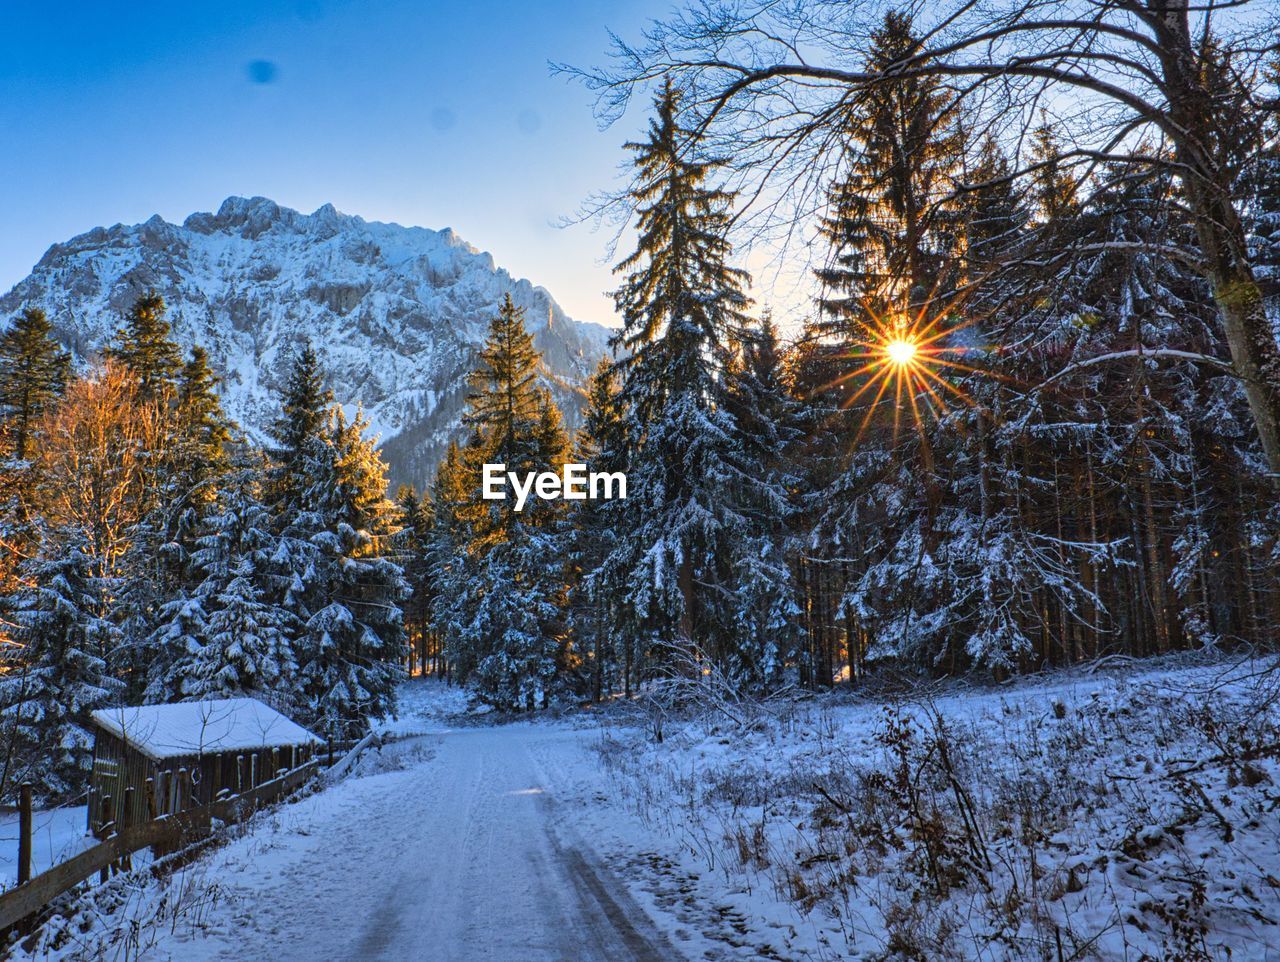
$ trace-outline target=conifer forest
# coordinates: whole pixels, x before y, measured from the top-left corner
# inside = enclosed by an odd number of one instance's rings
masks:
[[[455,236],[233,197],[216,213],[95,230],[53,247],[0,304],[0,830],[20,798],[109,840],[115,823],[98,813],[109,713],[253,698],[300,726],[331,769],[296,807],[317,838],[353,818],[355,874],[423,892],[423,909],[383,907],[286,840],[255,848],[234,833],[202,856],[205,899],[129,868],[35,934],[2,944],[31,959],[295,958],[269,933],[308,926],[311,909],[251,873],[275,844],[298,891],[347,891],[350,905],[320,906],[303,958],[1066,960],[1280,960],[1280,8],[1271,0],[942,0],[687,0],[624,11],[584,58],[533,32],[541,77],[609,141],[614,178],[574,184],[579,205],[564,230],[588,232],[611,270],[603,327],[582,324]],[[463,785],[489,786],[498,861],[473,854]],[[462,106],[423,122],[462,140],[476,119]],[[284,91],[289,71],[254,60],[250,82]],[[492,493],[491,467],[529,481],[520,498]],[[531,866],[552,860],[543,880],[576,908],[539,900]],[[507,177],[539,164],[514,144]],[[380,827],[426,860],[412,869]],[[570,494],[571,465],[592,482]]]

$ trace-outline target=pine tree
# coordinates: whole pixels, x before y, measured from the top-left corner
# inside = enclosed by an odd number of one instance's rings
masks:
[[[1050,223],[1079,214],[1080,206],[1075,179],[1063,165],[1061,142],[1054,127],[1044,122],[1033,133],[1031,156],[1034,163],[1032,179],[1033,193],[1041,222]]]
[[[503,464],[507,472],[522,473],[547,467],[541,456],[540,422],[544,415],[546,401],[536,382],[540,357],[525,326],[525,312],[507,296],[491,323],[486,342],[478,356],[479,363],[468,379],[471,388],[462,422],[475,430],[465,452],[478,480],[483,463]],[[513,527],[520,522],[512,498],[484,503],[477,483],[464,514],[472,528],[473,552],[507,539]],[[525,511],[536,509],[531,503]]]
[[[395,685],[403,673],[404,635],[402,603],[410,590],[394,557],[394,506],[386,500],[386,468],[374,443],[363,436],[369,424],[360,413],[350,422],[323,386],[323,376],[315,350],[307,343],[297,353],[281,396],[281,414],[272,425],[275,464],[267,474],[275,543],[270,564],[274,589],[267,600],[287,613],[301,713],[317,730],[340,737],[361,733],[372,719],[395,711]]]
[[[983,142],[972,171],[963,170],[969,138],[949,92],[938,76],[916,75],[879,84],[851,107],[845,130],[845,168],[830,188],[821,231],[831,250],[826,268],[818,272],[825,318],[811,329],[801,352],[807,407],[822,440],[800,486],[812,529],[796,572],[805,589],[808,646],[800,665],[805,682],[825,687],[838,673],[837,658],[842,645],[852,680],[860,669],[868,642],[879,627],[860,606],[860,575],[880,561],[899,532],[889,524],[902,518],[887,509],[889,495],[933,510],[931,418],[945,415],[945,407],[923,392],[895,390],[879,355],[888,339],[935,339],[964,324],[962,314],[976,282],[998,264],[1018,212],[999,207],[1012,189],[994,141]],[[892,72],[892,64],[921,55],[924,46],[909,15],[891,10],[873,35],[866,59],[868,69]],[[976,188],[956,195],[957,182]]]
[[[9,785],[32,780],[41,794],[55,801],[76,794],[88,778],[93,743],[89,713],[114,701],[121,687],[108,671],[106,656],[113,648],[115,630],[105,616],[107,590],[97,566],[72,534],[56,531],[50,544],[57,544],[57,556],[32,560],[24,566],[26,583],[9,605],[14,613],[13,639],[22,646],[22,666],[0,676],[0,722],[12,747],[4,778]]]
[[[173,606],[187,603],[196,575],[189,557],[212,492],[202,483],[227,467],[220,448],[226,428],[213,424],[220,414],[203,350],[197,349],[190,364],[184,365],[178,345],[173,341],[163,298],[152,289],[135,300],[107,353],[108,362],[129,382],[133,401],[152,423],[145,442],[132,453],[138,464],[137,519],[127,532],[124,568],[129,572],[114,603],[113,617],[122,629],[122,641],[112,666],[128,680],[130,697],[137,697],[167,670],[177,653],[163,632],[174,628]]]
[[[963,197],[961,218],[963,223],[965,258],[969,282],[991,275],[1002,266],[1010,253],[1017,248],[1029,216],[1022,198],[1021,188],[1010,161],[992,136],[984,137],[974,163],[965,176],[970,187]]]
[[[271,426],[270,434],[276,446],[273,452],[277,465],[272,474],[272,493],[274,500],[284,508],[297,509],[308,483],[307,467],[316,454],[316,445],[320,443],[328,418],[328,408],[333,402],[333,393],[323,387],[324,379],[318,356],[310,342],[304,342],[293,359],[282,395],[282,412]]]
[[[394,508],[385,498],[385,467],[373,443],[363,436],[368,423],[360,417],[348,422],[337,405],[330,409],[323,441],[306,467],[309,484],[302,497],[306,508],[294,515],[284,532],[302,550],[293,559],[291,587],[301,587],[303,628],[293,647],[307,716],[320,730],[345,736],[360,733],[372,719],[393,713],[396,703],[396,685],[403,673],[404,630],[401,604],[410,592],[401,569],[391,557]],[[299,571],[296,561],[305,559],[306,567]]]
[[[914,463],[915,473],[899,479],[906,485],[928,484],[929,448],[914,447],[924,436],[899,430],[903,419],[911,420],[916,399],[878,392],[874,380],[884,373],[874,360],[885,340],[935,337],[959,322],[969,284],[989,270],[1004,223],[985,220],[1002,185],[984,185],[980,197],[955,193],[956,182],[980,183],[1001,176],[996,156],[980,157],[974,177],[963,173],[969,137],[949,91],[939,77],[920,73],[878,84],[850,107],[844,130],[844,167],[828,191],[828,208],[819,230],[830,248],[827,266],[818,272],[823,316],[809,331],[813,337],[803,348],[808,409],[823,437],[801,484],[815,531],[796,571],[805,588],[808,648],[800,662],[805,683],[826,686],[838,672],[837,659],[842,644],[852,678],[860,668],[867,629],[848,593],[862,565],[873,561],[885,517],[866,503],[892,465]],[[892,72],[892,64],[922,55],[923,44],[910,15],[890,10],[872,36],[865,58],[868,70]],[[924,504],[934,503],[920,487],[911,487]],[[970,236],[975,246],[966,249],[966,226],[978,228]],[[934,405],[922,408],[926,420]]]
[[[619,471],[624,469],[627,444],[625,432],[625,411],[621,400],[617,366],[609,357],[601,357],[587,385],[586,404],[581,426],[576,437],[577,457],[595,471]]]
[[[601,578],[603,565],[624,533],[620,530],[621,504],[615,500],[586,500],[576,505],[571,514],[571,533],[567,539],[571,581],[570,612],[574,638],[589,658],[589,693],[594,700],[602,699],[604,692],[630,680],[626,662],[630,650],[626,636],[615,629],[615,595]],[[576,441],[575,460],[586,465],[589,472],[625,473],[628,442],[616,367],[608,357],[601,358],[588,384],[586,407]]]
[[[635,154],[636,180],[632,195],[639,208],[639,237],[636,251],[614,268],[625,280],[613,297],[625,324],[616,342],[626,351],[622,398],[640,425],[646,425],[666,410],[668,399],[696,399],[699,405],[710,399],[715,370],[709,353],[728,331],[745,322],[747,273],[726,263],[731,250],[726,235],[733,195],[705,183],[716,165],[687,155],[686,141],[690,134],[678,125],[679,94],[669,83],[656,101],[657,118],[651,122],[649,141],[626,145]]]
[[[200,593],[198,581],[194,587],[174,585],[164,598],[157,593],[147,592],[154,609],[137,618],[125,619],[125,638],[131,639],[130,666],[138,678],[137,684],[145,684],[143,699],[146,703],[162,703],[181,700],[188,690],[187,683],[194,655],[204,647],[208,636],[208,613],[205,609],[206,597]],[[199,578],[200,568],[193,563],[190,578],[194,581]]]
[[[633,196],[639,211],[638,249],[616,267],[625,280],[614,296],[624,324],[618,339],[628,353],[623,363],[621,398],[627,409],[629,488],[635,492],[626,502],[624,528],[629,535],[609,559],[603,577],[626,603],[625,628],[647,652],[686,661],[706,656],[724,666],[736,641],[731,600],[737,588],[728,555],[739,524],[725,495],[731,479],[727,456],[735,428],[717,400],[720,354],[730,332],[745,324],[747,275],[726,263],[731,250],[725,235],[733,196],[706,183],[715,166],[689,153],[689,133],[679,126],[679,95],[669,83],[658,98],[647,142],[628,145],[636,155]]]
[[[1260,153],[1252,178],[1253,204],[1250,223],[1252,256],[1260,282],[1270,305],[1273,316],[1280,315],[1280,264],[1280,146]]]
[[[171,399],[176,390],[177,380],[183,364],[179,348],[171,338],[171,328],[165,316],[167,308],[162,297],[154,290],[150,290],[135,300],[116,336],[115,342],[107,352],[107,356],[129,369],[137,380],[140,395],[144,400]]]
[[[177,471],[183,482],[183,490],[188,491],[225,471],[229,465],[227,446],[231,440],[231,427],[223,412],[217,390],[217,379],[209,365],[207,351],[195,345],[179,376],[176,401],[176,429],[178,433]]]
[[[155,646],[176,652],[172,665],[148,694],[150,700],[175,700],[246,695],[261,698],[283,709],[296,710],[299,702],[291,640],[299,631],[292,614],[272,602],[275,573],[273,560],[277,543],[268,509],[257,497],[255,472],[246,469],[231,480],[203,526],[191,559],[201,579],[194,588],[161,607],[162,626]]]
[[[467,631],[476,592],[475,561],[468,549],[470,538],[465,513],[480,479],[469,471],[462,448],[456,441],[450,441],[436,474],[432,495],[435,512],[426,554],[427,572],[434,586],[430,612],[431,624],[439,635],[448,675],[460,683],[466,683],[474,670],[477,658]]]
[[[523,454],[523,450],[504,447],[518,443],[526,423],[537,419],[540,411],[540,397],[536,383],[540,356],[525,325],[525,309],[516,305],[507,293],[498,312],[491,320],[486,342],[478,356],[479,364],[468,379],[472,389],[463,423],[480,427],[489,436],[495,454]]]
[[[923,311],[931,315],[943,312],[934,299],[945,300],[955,279],[950,273],[958,243],[953,206],[948,200],[963,148],[963,137],[951,96],[938,77],[921,73],[876,85],[848,109],[845,121],[846,155],[842,175],[829,189],[829,211],[819,227],[832,252],[830,265],[818,273],[825,289],[821,305],[831,319],[830,330],[857,339],[867,327],[876,330],[915,324]],[[878,73],[921,54],[922,42],[909,14],[890,10],[873,35],[866,57],[866,70]]]
[[[738,586],[734,621],[740,634],[733,648],[731,671],[739,686],[758,689],[778,686],[786,665],[795,663],[799,653],[798,606],[789,555],[792,523],[797,512],[793,494],[801,480],[790,462],[803,432],[801,412],[782,380],[780,349],[772,319],[767,315],[759,328],[740,334],[741,357],[727,372],[723,404],[734,428],[728,463],[734,474],[727,494],[741,521],[738,534],[731,544],[733,575]]]
[[[175,658],[189,647],[188,638],[201,636],[198,590],[206,575],[195,557],[199,540],[222,511],[217,502],[220,486],[233,468],[229,450],[231,432],[216,392],[216,380],[208,366],[206,351],[195,346],[179,377],[174,402],[166,420],[168,436],[149,481],[159,490],[150,512],[135,526],[129,567],[135,573],[118,606],[130,611],[128,638],[143,654],[150,688],[169,671]],[[190,630],[180,628],[183,610],[189,606]],[[244,473],[261,467],[260,459],[241,469]]]
[[[1242,173],[1242,191],[1245,197],[1251,262],[1273,318],[1280,318],[1280,118],[1272,110],[1255,136],[1246,138],[1243,146],[1250,152]],[[1273,90],[1280,90],[1280,60],[1274,60],[1271,66],[1269,80]],[[1242,120],[1248,123],[1251,119],[1249,112],[1242,112]]]
[[[8,592],[15,587],[16,567],[23,558],[32,557],[38,549],[40,504],[44,490],[35,461],[39,446],[37,432],[42,416],[62,396],[69,370],[69,357],[54,340],[50,324],[41,308],[26,308],[0,337],[0,442],[4,457],[0,464],[0,591]]]
[[[204,628],[198,589],[205,576],[194,558],[198,541],[217,512],[218,486],[231,469],[230,425],[222,412],[205,350],[196,346],[171,387],[146,403],[157,417],[157,429],[150,443],[142,451],[144,513],[129,531],[129,547],[124,566],[129,573],[115,602],[115,616],[123,630],[123,642],[116,666],[130,681],[130,694],[136,696],[144,685],[147,699],[180,697],[182,693],[169,691],[168,678],[185,651],[202,639]],[[141,397],[144,387],[133,368],[125,368]]]
[[[488,703],[506,710],[531,710],[546,707],[555,687],[561,641],[551,628],[561,617],[553,597],[547,592],[545,570],[554,560],[536,529],[517,524],[506,540],[494,544],[475,564],[472,575],[479,589],[466,631],[479,655],[472,676],[480,696]]]
[[[45,410],[62,394],[69,372],[70,357],[58,345],[52,334],[52,326],[41,308],[27,308],[15,318],[8,330],[0,337],[0,414],[8,424],[12,443],[12,457],[19,461],[27,461],[32,454],[30,446],[34,424]]]
[[[485,502],[481,496],[481,468],[486,463],[503,464],[505,471],[521,474],[557,468],[564,462],[568,446],[559,412],[547,391],[535,383],[540,357],[524,325],[524,313],[507,298],[491,324],[489,335],[470,380],[473,390],[463,420],[472,430],[464,448],[452,450],[438,477],[444,489],[436,505],[445,518],[439,548],[451,543],[464,557],[447,560],[437,554],[436,566],[444,579],[439,592],[455,592],[438,613],[459,678],[474,681],[482,698],[508,710],[545,707],[552,695],[553,683],[570,655],[565,617],[567,572],[561,567],[564,503],[532,499],[518,512],[512,499]]]
[[[435,634],[432,630],[431,611],[434,595],[434,583],[431,577],[429,552],[434,524],[434,508],[428,491],[420,495],[412,486],[402,485],[396,496],[398,534],[395,538],[395,553],[409,586],[410,594],[403,606],[407,641],[410,651],[410,672],[414,669],[414,662],[422,673],[438,668],[439,655]]]

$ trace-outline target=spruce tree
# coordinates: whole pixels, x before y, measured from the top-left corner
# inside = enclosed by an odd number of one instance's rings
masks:
[[[195,346],[170,389],[146,402],[157,427],[148,449],[143,452],[145,513],[131,529],[125,567],[129,574],[115,603],[115,615],[123,630],[123,644],[115,665],[129,678],[134,697],[144,685],[147,699],[178,697],[181,693],[160,695],[178,658],[202,638],[203,626],[199,588],[206,576],[194,558],[198,542],[219,510],[217,503],[220,483],[232,469],[230,453],[231,426],[222,412],[205,350]],[[139,396],[144,389],[133,367],[123,369],[135,379]]]
[[[439,634],[448,676],[453,680],[466,684],[475,667],[477,656],[467,632],[470,611],[474,609],[473,598],[477,591],[476,562],[469,550],[469,528],[465,515],[480,479],[470,472],[462,447],[455,441],[450,441],[436,474],[431,496],[435,512],[426,554],[427,572],[434,588],[430,610],[430,619],[434,629]]]
[[[69,372],[70,357],[59,346],[52,334],[52,326],[41,308],[27,308],[19,314],[0,338],[0,413],[10,429],[12,458],[26,462],[31,456],[32,429],[39,416],[62,394]]]
[[[410,593],[403,606],[406,638],[410,651],[410,670],[417,663],[418,669],[424,673],[436,666],[430,660],[437,657],[431,625],[431,609],[435,586],[431,577],[429,552],[434,522],[434,510],[429,491],[420,495],[411,485],[403,485],[397,493],[396,502],[398,531],[394,540],[396,558],[404,572]]]
[[[1018,245],[1029,216],[1012,164],[993,137],[988,136],[983,139],[974,163],[965,176],[969,188],[961,198],[965,258],[969,282],[994,273]]]
[[[163,703],[182,699],[187,689],[186,681],[193,656],[204,647],[208,636],[208,613],[205,609],[206,598],[200,591],[200,568],[192,562],[190,578],[194,585],[179,584],[172,586],[166,597],[153,597],[154,610],[147,619],[125,619],[125,630],[130,650],[129,667],[138,678],[138,684],[145,684],[143,699],[146,703]]]
[[[844,128],[845,166],[830,187],[820,233],[830,248],[826,267],[818,271],[823,315],[801,350],[807,406],[821,437],[803,474],[804,508],[813,529],[808,548],[798,560],[798,575],[809,587],[810,647],[801,660],[801,675],[807,683],[826,687],[840,671],[835,659],[842,640],[851,678],[859,668],[866,629],[854,593],[862,568],[878,559],[889,511],[882,498],[901,484],[911,504],[934,505],[927,424],[941,410],[908,379],[906,392],[896,388],[889,369],[880,357],[886,340],[937,337],[960,323],[968,284],[990,268],[1005,226],[987,200],[1000,193],[998,155],[988,153],[970,176],[964,170],[967,134],[942,78],[925,74],[887,80],[851,106]],[[892,64],[921,56],[924,46],[910,15],[890,10],[872,36],[865,58],[867,69],[892,73]],[[955,190],[957,181],[977,185],[981,198]],[[965,236],[969,224],[979,224],[970,238]]]
[[[270,435],[276,446],[272,452],[278,464],[272,472],[272,496],[282,509],[298,509],[309,480],[307,474],[308,465],[315,456],[328,420],[328,408],[333,402],[332,392],[324,388],[324,379],[318,355],[308,340],[301,347],[292,360],[282,394],[281,415],[271,424]]]
[[[265,699],[283,709],[296,710],[299,704],[291,640],[299,631],[291,613],[273,603],[277,538],[272,531],[270,512],[257,496],[258,481],[253,470],[244,470],[228,480],[219,501],[208,514],[191,557],[199,579],[195,587],[164,605],[155,647],[174,651],[172,662],[148,693],[149,699],[162,701],[248,695]]]
[[[1280,118],[1273,112],[1263,129],[1263,144],[1254,150],[1243,172],[1242,183],[1246,203],[1251,262],[1272,316],[1280,316]],[[1272,68],[1272,85],[1280,88],[1280,60]]]
[[[546,707],[555,690],[561,641],[555,631],[561,617],[555,599],[547,590],[545,569],[555,561],[535,529],[516,524],[506,539],[496,543],[474,564],[473,573],[478,589],[466,631],[479,655],[472,676],[479,695],[488,703],[505,710],[531,710]]]
[[[525,309],[515,306],[508,294],[491,322],[485,345],[478,354],[478,365],[468,378],[471,389],[462,422],[473,429],[473,443],[468,445],[465,453],[478,480],[482,463],[504,464],[504,471],[522,473],[546,468],[541,458],[539,429],[545,408],[543,395],[536,384],[540,357],[525,326]],[[472,528],[473,552],[506,539],[515,525],[520,522],[512,499],[483,502],[478,483],[464,513]],[[532,502],[526,506],[526,511],[536,508]]]
[[[830,188],[828,211],[819,227],[832,252],[828,266],[818,273],[825,289],[821,303],[833,331],[860,339],[861,331],[915,323],[922,312],[937,314],[942,308],[929,302],[945,298],[955,279],[949,273],[957,243],[953,209],[948,200],[963,148],[963,137],[950,93],[938,77],[918,73],[874,85],[847,110],[843,133],[846,143],[843,171]],[[909,14],[890,10],[872,36],[866,56],[866,70],[878,73],[920,55],[924,46]]]
[[[217,390],[217,379],[209,365],[207,352],[201,346],[194,346],[178,378],[176,405],[176,428],[179,440],[177,457],[179,473],[189,489],[226,470],[229,464],[227,446],[231,440],[231,427],[223,412]]]
[[[617,340],[626,350],[621,398],[627,409],[629,492],[623,524],[628,536],[610,558],[603,576],[625,602],[624,626],[644,649],[682,661],[707,657],[724,666],[736,642],[732,598],[737,589],[729,556],[739,523],[726,496],[731,474],[728,455],[735,428],[717,398],[720,355],[730,332],[746,323],[746,273],[727,264],[731,246],[726,238],[732,195],[707,183],[716,166],[689,150],[690,134],[679,125],[679,94],[669,83],[658,97],[647,141],[629,146],[636,155],[633,196],[638,212],[639,239],[636,251],[617,266],[624,282],[614,295],[624,325]]]
[[[602,578],[603,565],[622,536],[620,502],[613,500],[584,500],[571,510],[571,533],[568,539],[571,580],[570,612],[574,638],[589,660],[589,693],[597,701],[621,679],[624,687],[629,678],[625,663],[630,653],[627,636],[616,629],[615,595]],[[627,447],[626,427],[616,367],[608,357],[601,358],[587,386],[587,404],[576,440],[575,460],[586,465],[589,472],[625,473]]]
[[[691,399],[701,407],[710,398],[715,369],[712,355],[728,331],[745,322],[747,273],[726,263],[731,249],[726,236],[733,195],[706,183],[716,165],[688,154],[689,132],[679,127],[679,93],[669,82],[655,102],[657,117],[651,122],[648,141],[626,145],[635,155],[636,178],[631,195],[638,208],[638,248],[614,268],[625,280],[613,296],[624,325],[616,341],[625,351],[622,397],[641,426],[670,413],[668,401],[679,404]]]
[[[368,424],[360,417],[348,422],[339,406],[331,407],[324,435],[305,471],[309,484],[302,496],[305,507],[291,519],[284,533],[297,547],[290,567],[305,621],[293,648],[307,717],[321,730],[346,736],[361,733],[372,719],[393,713],[396,703],[396,686],[403,673],[404,641],[402,603],[410,592],[401,568],[392,558],[393,507],[385,498],[385,467],[374,444],[363,436]]]
[[[401,568],[394,560],[394,506],[385,499],[386,468],[373,442],[363,436],[369,424],[360,414],[350,422],[325,388],[316,351],[306,343],[295,357],[281,396],[281,413],[272,426],[275,464],[267,477],[276,540],[270,564],[274,588],[268,600],[287,614],[287,626],[296,665],[300,711],[320,731],[340,737],[363,732],[370,720],[395,711],[395,684],[402,674],[404,631],[401,605],[408,592]]]
[[[0,468],[0,591],[11,591],[15,586],[16,568],[21,559],[33,556],[38,548],[40,505],[45,490],[36,461],[39,450],[38,426],[43,415],[62,396],[69,370],[69,357],[57,344],[44,311],[38,308],[28,308],[19,314],[0,338],[0,449],[3,453]]]
[[[140,397],[144,400],[171,399],[176,389],[177,380],[183,364],[179,348],[172,339],[170,325],[165,316],[167,308],[163,299],[155,290],[150,290],[137,298],[126,315],[125,322],[117,333],[115,341],[107,351],[107,356],[129,369],[137,380]]]
[[[734,428],[727,461],[732,473],[726,494],[739,520],[738,533],[729,547],[734,581],[739,587],[734,600],[739,636],[732,649],[730,668],[738,685],[759,690],[780,685],[786,664],[794,664],[799,654],[798,607],[790,559],[793,522],[797,513],[794,493],[802,481],[792,462],[803,433],[802,415],[783,380],[780,348],[771,317],[767,315],[759,327],[740,332],[741,355],[726,374],[723,404]]]
[[[1031,156],[1034,163],[1032,176],[1033,194],[1036,203],[1038,218],[1043,223],[1052,223],[1078,214],[1080,209],[1076,182],[1069,169],[1064,166],[1062,145],[1057,132],[1051,124],[1044,122],[1033,131]]]
[[[513,498],[488,502],[481,497],[482,466],[491,462],[519,474],[559,468],[568,449],[560,414],[548,392],[536,385],[540,357],[524,324],[524,312],[506,298],[493,322],[470,382],[472,389],[463,421],[472,429],[464,447],[451,449],[438,474],[437,512],[439,520],[433,566],[439,580],[437,622],[460,680],[472,680],[482,698],[506,709],[532,709],[547,705],[567,652],[568,635],[565,617],[567,574],[561,561],[565,504],[532,498],[517,512]]]
[[[105,616],[108,592],[96,565],[73,536],[60,531],[50,543],[57,546],[56,554],[27,562],[24,566],[25,584],[11,601],[14,640],[22,646],[22,666],[0,675],[0,719],[14,742],[5,778],[9,784],[32,780],[40,794],[54,801],[73,797],[87,781],[92,754],[90,711],[109,705],[119,695],[120,686],[108,670],[106,655],[115,647],[115,629]]]

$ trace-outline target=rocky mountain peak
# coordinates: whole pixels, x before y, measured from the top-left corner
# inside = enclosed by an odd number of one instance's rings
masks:
[[[31,304],[44,307],[63,343],[85,364],[111,339],[129,305],[142,292],[153,287],[165,296],[176,339],[184,345],[204,344],[222,380],[226,409],[252,434],[259,434],[274,414],[275,393],[296,346],[310,339],[321,354],[336,396],[352,405],[361,404],[382,438],[393,481],[423,484],[459,424],[469,372],[491,317],[506,293],[527,311],[528,324],[544,357],[546,378],[572,423],[581,397],[579,387],[607,347],[608,329],[571,320],[545,289],[510,274],[454,232],[368,221],[325,204],[308,216],[263,197],[229,197],[213,212],[194,213],[177,226],[156,215],[141,224],[98,227],[51,247],[29,275],[0,300],[0,320]]]

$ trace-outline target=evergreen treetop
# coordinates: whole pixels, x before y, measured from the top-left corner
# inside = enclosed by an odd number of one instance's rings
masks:
[[[123,326],[118,330],[114,344],[107,350],[107,356],[128,368],[137,380],[140,396],[145,400],[171,397],[176,389],[176,381],[184,364],[178,347],[171,337],[171,328],[166,316],[166,305],[162,296],[154,290],[150,290],[137,298],[127,313]]]
[[[444,477],[455,485],[466,477],[457,494],[463,499],[455,510],[470,528],[470,550],[481,553],[497,542],[509,540],[516,525],[538,524],[561,512],[557,504],[538,501],[527,506],[521,518],[515,510],[513,500],[483,501],[479,487],[483,463],[504,463],[506,471],[521,473],[553,469],[563,462],[568,448],[560,413],[548,391],[536,383],[541,356],[524,324],[524,312],[507,297],[491,324],[488,338],[478,357],[479,364],[468,379],[473,391],[468,396],[463,423],[471,428],[455,478]]]
[[[537,387],[537,372],[540,356],[525,325],[525,310],[514,304],[508,294],[491,322],[486,342],[478,356],[479,364],[468,378],[472,392],[468,397],[463,423],[478,428],[484,437],[486,452],[491,460],[508,464],[511,471],[528,465],[533,453],[526,443],[530,429],[542,416],[542,397]]]
[[[726,263],[731,249],[726,237],[733,194],[706,183],[717,162],[700,159],[690,151],[691,134],[679,124],[680,94],[669,81],[654,102],[656,111],[646,142],[626,144],[635,155],[636,178],[631,192],[637,207],[639,237],[636,250],[614,268],[625,277],[613,296],[624,325],[616,339],[628,353],[622,364],[628,375],[622,392],[642,424],[656,415],[671,391],[708,397],[714,370],[710,356],[728,331],[745,322],[747,273]]]
[[[880,328],[905,321],[948,286],[947,257],[955,246],[952,213],[945,202],[963,152],[963,136],[951,97],[939,77],[919,73],[873,86],[855,101],[843,115],[844,169],[828,191],[828,211],[822,218],[819,230],[833,252],[829,264],[817,273],[825,289],[821,303],[834,333],[857,336],[863,326]],[[879,73],[921,54],[923,44],[909,14],[890,10],[872,36],[865,57],[866,70]]]
[[[52,334],[52,326],[43,310],[37,307],[29,307],[22,311],[0,338],[0,412],[10,425],[13,456],[22,462],[29,458],[32,427],[41,414],[63,392],[69,372],[70,358],[59,346]]]
[[[321,443],[329,415],[328,410],[333,401],[333,393],[323,387],[323,373],[317,353],[310,342],[306,340],[294,356],[286,382],[281,393],[281,415],[271,424],[270,435],[276,446],[273,453],[279,465],[274,474],[274,496],[283,505],[297,508],[308,483],[308,462],[315,454],[315,444]]]
[[[209,458],[213,459],[230,440],[231,434],[217,391],[218,380],[209,365],[207,352],[203,347],[195,346],[183,367],[178,380],[177,402],[180,428],[192,437]]]

